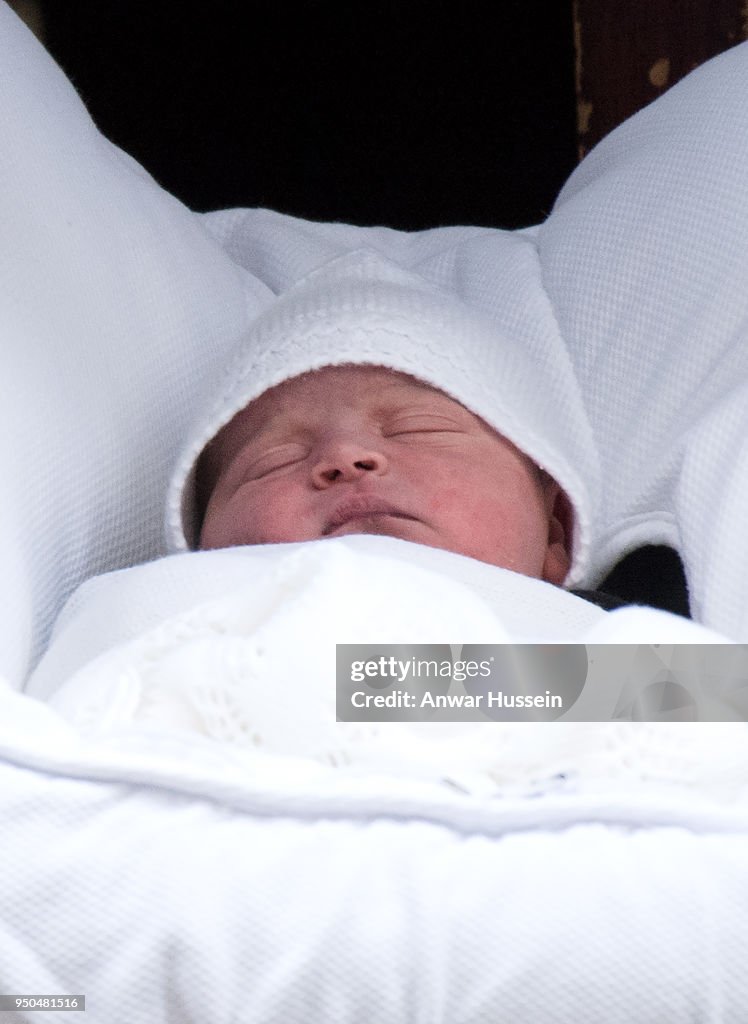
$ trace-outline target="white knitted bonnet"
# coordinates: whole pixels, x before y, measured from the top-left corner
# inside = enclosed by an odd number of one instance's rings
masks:
[[[467,306],[459,297],[371,251],[361,250],[341,256],[312,272],[281,295],[257,320],[241,341],[209,408],[203,411],[179,459],[170,485],[167,503],[166,537],[169,550],[180,553],[196,546],[199,527],[195,506],[195,468],[198,456],[218,431],[252,400],[282,381],[328,365],[353,364],[381,365],[411,375],[444,391],[508,438],[559,483],[572,502],[575,518],[572,565],[565,584],[574,585],[584,580],[595,480],[596,460],[563,346],[549,345],[556,357],[538,360],[528,347],[505,335],[487,315]]]

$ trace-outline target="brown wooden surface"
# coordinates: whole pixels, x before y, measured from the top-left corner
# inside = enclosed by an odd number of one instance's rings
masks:
[[[619,123],[648,103],[704,61],[748,38],[748,4],[743,0],[576,0],[572,3],[576,59],[577,137],[580,158]]]

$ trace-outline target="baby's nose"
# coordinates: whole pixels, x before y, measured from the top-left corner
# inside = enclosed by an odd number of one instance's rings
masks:
[[[337,481],[353,481],[369,473],[380,475],[387,471],[387,460],[384,454],[375,448],[349,441],[337,441],[327,445],[313,466],[312,477],[314,485],[319,488],[324,488]]]

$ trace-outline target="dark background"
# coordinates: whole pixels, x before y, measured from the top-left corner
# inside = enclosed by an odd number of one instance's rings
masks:
[[[72,80],[103,132],[139,160],[161,185],[195,210],[261,205],[309,218],[416,229],[455,222],[517,228],[543,219],[577,159],[573,23],[570,3],[533,0],[500,0],[494,3],[441,3],[436,0],[308,0],[304,1],[191,4],[140,0],[39,0],[44,43]]]
[[[173,0],[8,0],[34,28],[77,87],[103,132],[142,162],[164,187],[198,210],[237,205],[264,205],[312,219],[336,219],[414,229],[456,222],[516,228],[542,220],[576,161],[618,124],[710,57],[748,37],[746,0],[292,0],[195,3]]]

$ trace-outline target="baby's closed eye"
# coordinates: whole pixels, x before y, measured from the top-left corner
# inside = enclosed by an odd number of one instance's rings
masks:
[[[436,414],[409,414],[387,422],[383,428],[383,436],[395,438],[413,435],[439,435],[447,433],[460,434],[465,433],[465,426],[453,418]]]
[[[256,458],[252,458],[248,464],[244,477],[244,481],[257,480],[291,467],[304,460],[309,454],[308,446],[298,443],[287,443],[259,452]]]

